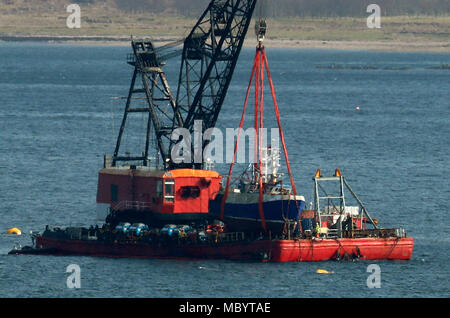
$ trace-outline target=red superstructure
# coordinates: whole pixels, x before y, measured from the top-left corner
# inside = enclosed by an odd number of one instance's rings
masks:
[[[146,167],[126,166],[105,168],[99,171],[97,203],[102,204],[109,210],[123,215],[130,210],[143,214],[145,219],[153,220],[170,221],[178,215],[185,214],[188,219],[192,220],[209,213],[209,201],[214,200],[220,189],[221,176],[215,171],[192,169],[179,169],[164,171],[152,169]],[[182,215],[178,220],[184,220]]]

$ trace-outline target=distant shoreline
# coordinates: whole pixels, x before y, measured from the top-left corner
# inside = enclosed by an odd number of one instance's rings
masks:
[[[421,52],[450,53],[450,42],[416,41],[409,42],[395,41],[359,41],[337,40],[330,41],[314,40],[267,38],[265,42],[266,47],[279,48],[318,49],[353,50],[375,51],[396,52]],[[10,35],[0,35],[0,42],[39,42],[52,44],[53,43],[61,43],[75,45],[98,45],[105,46],[109,45],[118,46],[126,46],[130,45],[130,37],[126,36],[50,36],[42,35],[38,36]],[[173,41],[177,38],[173,37],[157,37],[152,40],[158,45]],[[256,46],[256,41],[252,42],[249,37],[244,43],[244,47],[252,47]]]

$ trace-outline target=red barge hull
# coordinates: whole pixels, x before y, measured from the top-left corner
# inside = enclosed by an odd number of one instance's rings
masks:
[[[414,238],[361,238],[321,239],[313,240],[309,239],[293,240],[259,240],[248,242],[235,242],[231,243],[160,246],[138,242],[134,243],[126,242],[108,243],[99,241],[73,240],[64,240],[40,236],[36,236],[36,250],[46,250],[53,255],[79,255],[105,257],[168,258],[215,259],[246,260],[253,260],[279,262],[321,261],[347,259],[378,260],[408,260],[412,257]]]

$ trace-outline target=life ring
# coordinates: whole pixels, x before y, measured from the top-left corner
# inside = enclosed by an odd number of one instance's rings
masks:
[[[20,229],[13,227],[15,228],[12,228],[8,229],[7,234],[11,234],[20,235],[23,233],[20,230]]]

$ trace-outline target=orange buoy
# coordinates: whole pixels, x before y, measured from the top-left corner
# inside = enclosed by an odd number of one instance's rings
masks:
[[[21,229],[19,229],[15,227],[13,228],[8,229],[7,234],[11,234],[20,235],[22,234],[20,230]]]
[[[324,269],[318,269],[317,268],[316,273],[321,274],[331,274],[334,272],[330,272]]]

